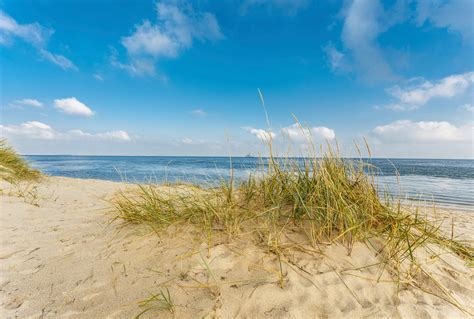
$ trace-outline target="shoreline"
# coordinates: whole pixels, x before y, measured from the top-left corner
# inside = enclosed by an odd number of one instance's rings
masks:
[[[143,317],[180,317],[186,318],[210,316],[252,318],[256,316],[272,318],[335,317],[436,317],[469,318],[467,314],[450,304],[420,290],[406,287],[397,292],[397,286],[386,272],[379,283],[375,281],[379,269],[373,267],[357,271],[353,268],[370,265],[377,257],[361,243],[356,245],[350,257],[343,248],[336,244],[323,248],[325,257],[315,252],[295,252],[288,256],[284,266],[286,275],[284,289],[278,286],[275,257],[244,238],[235,243],[219,243],[211,247],[193,240],[193,229],[189,227],[177,233],[175,229],[168,229],[169,236],[158,236],[141,225],[125,225],[120,222],[110,223],[112,217],[109,202],[117,191],[135,186],[122,182],[62,177],[44,177],[36,186],[37,195],[32,203],[21,197],[8,195],[8,185],[2,182],[0,234],[2,241],[0,256],[1,274],[1,317],[17,316],[22,317],[89,317],[130,318],[141,312],[138,302],[167,289],[175,305],[174,312],[155,309]],[[470,305],[474,291],[474,271],[453,255],[443,255],[443,263],[428,262],[426,266],[439,276],[440,280],[469,312],[474,313],[474,306]],[[474,240],[474,216],[470,212],[440,209],[437,215],[453,222],[456,235],[472,244]],[[452,225],[447,224],[443,227],[449,232]]]

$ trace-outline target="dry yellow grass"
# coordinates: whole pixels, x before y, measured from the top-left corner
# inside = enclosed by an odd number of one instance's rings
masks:
[[[16,182],[24,180],[34,180],[40,178],[40,172],[31,168],[27,162],[10,147],[5,139],[0,139],[0,178],[9,182]]]
[[[130,223],[143,223],[150,226],[159,234],[170,226],[191,225],[199,229],[200,239],[211,247],[214,242],[230,241],[243,236],[250,237],[277,256],[277,271],[281,288],[285,283],[285,274],[282,269],[282,263],[285,259],[285,251],[292,249],[311,249],[323,245],[337,243],[345,247],[349,256],[356,241],[365,243],[379,256],[381,272],[386,270],[393,274],[395,280],[401,283],[409,283],[423,290],[425,280],[436,281],[423,267],[418,257],[420,251],[435,254],[433,247],[443,247],[472,265],[474,258],[473,248],[445,236],[440,231],[437,222],[430,221],[416,211],[406,211],[397,199],[387,196],[381,200],[376,183],[376,168],[362,161],[344,159],[330,148],[322,157],[310,156],[301,161],[293,158],[278,158],[271,156],[264,162],[264,169],[253,174],[244,182],[227,181],[217,187],[209,188],[182,186],[164,188],[153,184],[140,185],[135,193],[121,193],[113,202],[118,218]],[[455,305],[459,306],[447,289],[440,287],[434,294]]]

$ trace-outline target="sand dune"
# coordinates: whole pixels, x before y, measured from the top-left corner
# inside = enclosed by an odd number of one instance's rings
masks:
[[[0,262],[1,268],[0,291],[0,316],[4,318],[15,317],[130,318],[145,310],[137,303],[161,291],[170,294],[174,306],[170,309],[153,309],[145,313],[144,317],[161,317],[194,318],[198,317],[239,318],[366,318],[470,318],[474,311],[474,271],[461,260],[449,254],[443,254],[436,258],[426,256],[426,267],[451,294],[465,311],[431,294],[407,285],[397,285],[386,271],[381,273],[379,267],[364,267],[378,262],[376,255],[363,244],[357,244],[350,257],[342,246],[332,245],[313,251],[293,249],[282,264],[284,277],[280,277],[278,262],[273,255],[244,238],[237,242],[217,244],[210,248],[193,240],[193,229],[168,230],[172,235],[159,237],[143,226],[123,225],[119,222],[110,223],[112,217],[108,201],[120,189],[133,186],[112,182],[52,177],[47,177],[25,198],[17,195],[10,185],[2,183],[0,226]],[[449,234],[454,224],[454,235],[464,240],[474,241],[474,214],[454,211],[438,211],[436,217],[447,219],[443,229]],[[426,289],[436,292],[439,288],[426,277]]]

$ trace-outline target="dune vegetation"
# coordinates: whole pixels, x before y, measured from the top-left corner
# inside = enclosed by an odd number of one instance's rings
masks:
[[[118,219],[131,223],[147,224],[161,236],[169,226],[190,225],[198,230],[198,242],[206,242],[208,247],[245,236],[275,255],[280,262],[280,286],[284,287],[284,276],[281,266],[287,252],[292,249],[315,249],[332,244],[343,245],[349,255],[356,242],[364,243],[379,256],[381,271],[389,271],[398,282],[404,282],[423,289],[421,277],[436,281],[424,267],[419,255],[420,251],[436,256],[434,247],[443,249],[459,256],[472,266],[474,259],[474,251],[469,245],[459,242],[442,232],[438,223],[416,211],[405,209],[399,200],[388,195],[381,197],[376,181],[378,170],[366,161],[345,159],[330,147],[322,156],[318,156],[311,145],[312,155],[302,159],[273,157],[271,139],[268,143],[270,156],[262,159],[261,169],[253,173],[244,181],[221,181],[220,186],[205,188],[195,185],[178,185],[174,187],[152,184],[139,185],[134,191],[121,192],[113,202]],[[457,302],[446,289],[435,283],[439,288],[435,294],[458,307]]]
[[[0,179],[4,180],[11,183],[16,182],[27,180],[28,181],[32,181],[38,179],[40,176],[40,172],[37,170],[31,168],[27,161],[20,156],[12,147],[10,147],[5,139],[0,139]]]

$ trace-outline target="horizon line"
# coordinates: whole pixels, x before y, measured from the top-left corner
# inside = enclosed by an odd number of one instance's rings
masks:
[[[207,155],[102,155],[80,154],[19,154],[22,156],[67,156],[74,157],[72,156],[81,157],[163,157],[200,158],[266,158],[270,158],[270,156],[241,156]],[[435,158],[425,157],[360,157],[342,156],[339,158],[350,159],[404,159],[411,160],[409,159],[426,160],[462,160],[473,161],[474,157],[472,158],[447,158],[439,157]],[[315,157],[309,156],[272,156],[275,158],[313,158]],[[323,158],[320,156],[316,156],[316,158]]]

